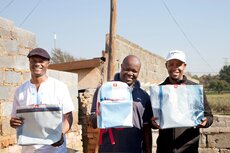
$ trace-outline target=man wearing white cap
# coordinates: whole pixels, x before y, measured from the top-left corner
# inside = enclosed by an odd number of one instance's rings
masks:
[[[210,127],[213,121],[213,116],[208,103],[207,100],[205,93],[204,95],[204,118],[202,119],[202,123],[197,127],[185,127],[175,128],[163,129],[159,129],[159,135],[157,139],[157,153],[198,153],[199,141],[200,132],[199,134],[199,128],[205,128]],[[173,50],[168,53],[168,54],[165,65],[168,71],[169,76],[166,78],[164,82],[159,85],[174,84],[179,84],[194,85],[197,84],[193,82],[187,79],[188,78],[184,75],[184,71],[186,67],[186,60],[184,52],[177,50]],[[159,128],[159,125],[154,121],[158,118],[153,118],[152,120],[152,124],[157,128]]]

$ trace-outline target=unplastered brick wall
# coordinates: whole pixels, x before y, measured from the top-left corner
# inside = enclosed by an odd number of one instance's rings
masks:
[[[119,72],[120,70],[120,66],[124,58],[128,55],[136,55],[140,60],[142,64],[139,76],[139,80],[141,81],[142,85],[142,87],[148,86],[152,83],[158,83],[163,81],[168,75],[165,66],[165,60],[164,58],[145,49],[141,47],[136,44],[131,42],[124,38],[118,35],[117,35],[115,40],[115,62],[116,60],[115,67],[115,72]],[[106,50],[108,51],[109,38],[107,34],[106,39]]]
[[[16,133],[14,129],[10,127],[9,123],[10,115],[12,107],[13,95],[17,87],[29,78],[28,61],[26,56],[30,49],[34,48],[35,44],[35,35],[28,31],[15,27],[13,22],[9,20],[0,17],[0,64],[1,62],[0,69],[0,152],[10,152],[12,151],[19,152],[20,148],[19,146],[13,147],[7,147],[14,145],[16,141]]]
[[[201,134],[200,144],[199,153],[230,153],[230,116],[216,115],[214,117],[214,121],[211,127],[202,129],[200,130]]]
[[[16,145],[16,133],[15,129],[11,128],[9,124],[10,117],[12,106],[13,96],[16,89],[25,81],[30,79],[30,74],[28,60],[27,55],[30,50],[36,47],[36,43],[35,34],[26,30],[15,27],[13,22],[9,20],[0,17],[0,80],[0,153],[15,153],[20,152],[21,148],[20,146]],[[73,113],[74,117],[74,121],[72,130],[67,134],[67,146],[70,152],[82,152],[82,146],[81,135],[82,127],[78,123],[78,98],[77,100],[78,93],[77,82],[78,78],[77,74],[73,74],[71,73],[51,70],[47,73],[51,76],[60,80],[67,84],[69,90],[74,103],[75,109]]]

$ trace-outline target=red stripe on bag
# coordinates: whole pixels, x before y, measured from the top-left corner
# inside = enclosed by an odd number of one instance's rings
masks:
[[[100,109],[99,111],[100,107],[100,102],[97,102],[97,106],[96,113],[99,117],[100,114]]]
[[[114,136],[113,135],[112,128],[108,128],[110,129],[100,129],[99,140],[99,144],[101,145],[103,140],[102,135],[103,137],[103,134],[107,132],[108,130],[111,144],[115,144]],[[123,130],[123,128],[113,128],[116,130]]]
[[[108,129],[110,139],[111,143],[111,144],[115,144],[114,137],[113,136],[112,129]]]

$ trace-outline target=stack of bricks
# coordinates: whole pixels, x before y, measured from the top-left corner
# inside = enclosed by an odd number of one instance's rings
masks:
[[[88,153],[97,153],[98,148],[99,146],[98,147],[99,141],[99,129],[93,129],[90,125],[87,127],[88,131],[87,129],[88,135]]]
[[[200,130],[201,134],[201,137],[199,147],[200,145],[199,152],[201,153],[205,153],[209,152],[210,153],[230,153],[230,116],[216,115],[215,114],[213,123],[211,127],[202,129]]]
[[[116,35],[116,40],[115,38],[116,43],[115,50],[116,53],[114,59],[115,57],[115,64],[114,69],[115,73],[120,71],[120,66],[124,58],[128,55],[135,55],[140,59],[141,63],[141,69],[138,77],[139,81],[144,83],[145,84],[162,82],[168,75],[167,71],[165,67],[165,58],[153,53],[153,51],[149,51],[130,41],[122,37],[123,36]],[[108,45],[109,47],[109,36],[107,33],[106,38],[106,50],[109,50]]]
[[[79,91],[79,124],[83,125],[82,126],[82,134],[83,148],[83,152],[86,153],[95,153],[95,152],[98,142],[97,137],[98,139],[98,129],[94,129],[91,127],[90,118],[90,112],[92,103],[93,95],[95,91],[95,89],[88,89],[80,93]]]
[[[74,130],[73,128],[71,131],[72,132],[69,132],[66,134],[67,144],[68,153],[81,153],[83,152],[82,145],[83,145],[82,142],[81,137],[82,139],[82,134],[81,130],[82,132],[81,126],[77,125],[79,126],[77,126],[78,128]]]

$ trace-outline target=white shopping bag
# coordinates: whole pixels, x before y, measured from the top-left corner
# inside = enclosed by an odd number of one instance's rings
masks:
[[[125,83],[118,81],[110,81],[112,82],[107,82],[103,84],[100,88],[98,93],[97,110],[97,120],[98,128],[105,128],[120,127],[118,128],[127,127],[133,127],[132,119],[133,109],[133,104],[132,93],[128,85]]]
[[[50,145],[60,140],[62,133],[62,117],[63,119],[62,110],[62,106],[60,105],[35,105],[31,106],[28,106],[18,107],[16,111],[18,117],[22,118],[24,123],[23,125],[17,128],[17,143],[20,145],[34,145],[38,144],[43,145]]]
[[[160,126],[161,129],[169,128],[184,127],[194,127],[201,123],[201,120],[204,116],[203,93],[203,86],[201,85],[163,85],[159,86],[155,85],[151,85],[150,88],[150,96],[154,117],[158,118],[157,122]]]

